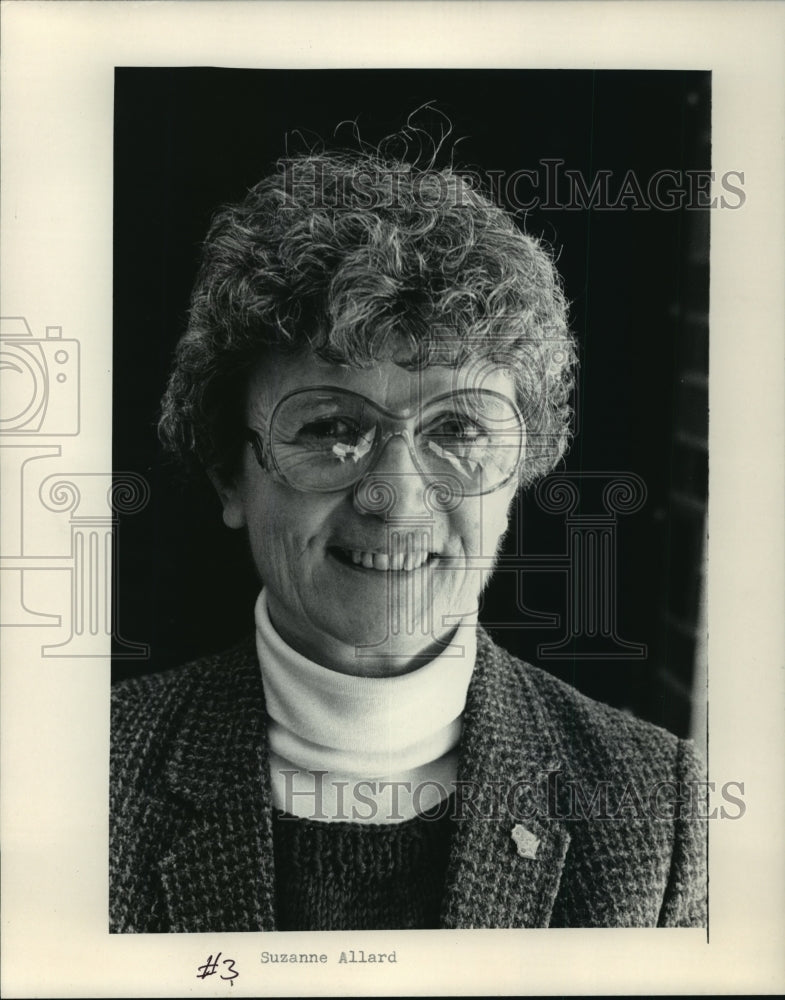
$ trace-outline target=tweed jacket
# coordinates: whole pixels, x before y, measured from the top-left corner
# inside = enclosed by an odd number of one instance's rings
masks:
[[[691,808],[668,807],[670,793],[683,797],[703,775],[692,743],[585,697],[554,677],[511,656],[479,629],[477,661],[468,692],[457,768],[464,807],[455,820],[440,921],[444,928],[704,926],[706,918],[705,824]],[[115,932],[259,931],[276,929],[273,827],[263,687],[253,638],[230,650],[181,668],[120,683],[113,689],[110,832],[110,929]]]

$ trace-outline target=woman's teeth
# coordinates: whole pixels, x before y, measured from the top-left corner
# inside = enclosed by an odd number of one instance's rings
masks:
[[[416,553],[410,552],[401,552],[390,555],[383,553],[354,550],[347,552],[354,564],[361,565],[367,569],[372,569],[382,571],[411,571],[420,567],[428,561],[430,553],[426,551]]]

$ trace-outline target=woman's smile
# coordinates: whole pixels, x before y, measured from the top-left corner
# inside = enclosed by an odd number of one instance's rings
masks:
[[[424,567],[433,565],[438,559],[438,554],[425,550],[412,550],[387,552],[372,551],[339,547],[332,547],[327,551],[343,564],[356,569],[384,572],[404,572],[408,573]]]

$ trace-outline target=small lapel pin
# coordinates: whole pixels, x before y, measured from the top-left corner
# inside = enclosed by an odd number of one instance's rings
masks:
[[[512,838],[516,846],[518,854],[522,857],[530,859],[536,859],[537,851],[541,841],[530,831],[520,824],[516,824],[512,831]]]

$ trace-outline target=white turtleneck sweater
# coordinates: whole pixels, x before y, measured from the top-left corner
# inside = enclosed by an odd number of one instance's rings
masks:
[[[299,654],[281,639],[271,623],[264,589],[255,604],[256,640],[267,707],[273,806],[295,816],[325,821],[369,823],[399,823],[437,806],[452,793],[457,767],[457,751],[467,691],[476,656],[476,618],[465,618],[445,650],[425,665],[405,675],[381,678],[347,675],[322,666]]]

